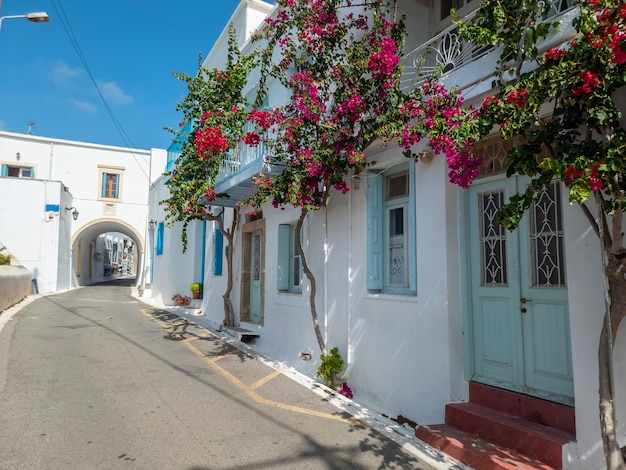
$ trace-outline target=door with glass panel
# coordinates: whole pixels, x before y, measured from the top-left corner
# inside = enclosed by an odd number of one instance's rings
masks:
[[[540,198],[524,216],[517,230],[509,233],[496,222],[497,211],[517,190],[523,190],[523,182],[518,178],[499,178],[473,184],[469,192],[469,205],[471,310],[470,319],[472,359],[472,380],[567,404],[573,404],[573,387],[569,322],[562,222],[560,184],[555,182],[543,188]]]
[[[262,231],[256,231],[251,233],[251,255],[250,278],[250,321],[259,323],[261,316],[262,290],[262,257],[263,235]]]

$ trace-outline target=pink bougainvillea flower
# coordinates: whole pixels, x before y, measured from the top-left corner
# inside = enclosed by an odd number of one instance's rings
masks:
[[[211,127],[203,128],[196,130],[196,135],[195,142],[199,157],[206,160],[216,155],[220,155],[228,150],[228,145],[226,137],[223,134],[221,130],[221,126],[213,126]]]
[[[350,399],[354,398],[353,397],[353,393],[351,389],[346,382],[343,382],[342,387],[339,391],[340,394]]]
[[[528,92],[523,88],[521,88],[517,91],[512,91],[507,97],[507,103],[516,105],[518,108],[522,108],[526,105],[528,98]]]
[[[579,73],[579,77],[583,80],[583,84],[575,88],[571,93],[575,96],[580,96],[584,94],[588,94],[592,92],[593,88],[597,87],[600,83],[598,75],[588,70]]]
[[[567,53],[564,49],[549,49],[545,54],[546,59],[551,60],[557,60],[562,57]]]
[[[252,147],[255,147],[259,145],[260,141],[260,137],[257,133],[251,132],[249,132],[242,137],[242,141],[248,145]]]

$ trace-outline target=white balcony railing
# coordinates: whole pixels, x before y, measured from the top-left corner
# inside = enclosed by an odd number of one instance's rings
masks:
[[[463,66],[478,60],[494,49],[490,47],[478,46],[461,40],[457,26],[453,24],[426,42],[410,52],[403,59],[404,70],[401,80],[403,89],[408,89],[419,85],[436,74],[447,75]],[[550,11],[544,20],[553,19],[572,8],[574,0],[546,0],[550,7]],[[462,22],[468,22],[475,16],[477,11],[475,11],[462,18]]]
[[[232,158],[223,160],[220,165],[216,181],[221,182],[227,179],[233,175],[243,170],[251,164],[258,163],[264,164],[266,155],[266,149],[264,143],[261,141],[258,146],[253,147],[240,140],[237,147],[232,153]],[[244,133],[255,132],[255,127],[253,123],[247,122],[244,127]]]

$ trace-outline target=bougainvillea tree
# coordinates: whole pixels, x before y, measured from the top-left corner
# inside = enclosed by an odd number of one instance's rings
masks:
[[[233,152],[242,138],[244,124],[248,116],[247,108],[249,104],[242,93],[250,72],[256,63],[253,55],[243,56],[238,48],[234,29],[230,28],[228,62],[223,70],[215,69],[210,70],[200,67],[197,75],[176,74],[177,78],[186,82],[189,93],[177,107],[184,115],[180,128],[174,131],[176,135],[175,140],[181,143],[182,149],[173,169],[168,173],[170,197],[162,202],[166,209],[166,218],[169,223],[183,222],[182,240],[184,252],[187,244],[187,225],[194,220],[207,220],[216,221],[220,230],[226,239],[225,253],[227,262],[227,287],[224,296],[225,326],[234,325],[234,311],[230,297],[233,287],[233,241],[238,217],[236,208],[229,227],[224,226],[224,209],[214,212],[209,210],[210,203],[217,198],[214,187],[220,165],[224,159],[233,158]]]
[[[466,187],[477,174],[476,168],[481,162],[471,154],[471,145],[479,136],[477,110],[462,106],[462,100],[457,93],[449,92],[435,83],[427,83],[405,94],[400,87],[402,49],[406,33],[403,21],[393,17],[393,2],[376,0],[353,2],[345,0],[278,0],[279,9],[276,15],[268,19],[258,38],[267,44],[261,66],[261,91],[270,77],[277,80],[288,90],[289,100],[271,113],[272,132],[266,133],[269,163],[284,168],[279,175],[259,174],[255,181],[255,194],[247,203],[256,209],[268,201],[276,207],[292,206],[301,210],[295,229],[295,241],[310,288],[310,306],[316,337],[323,356],[329,355],[321,332],[316,304],[316,281],[300,241],[303,223],[308,214],[326,206],[332,192],[345,194],[350,188],[350,179],[369,166],[364,152],[376,139],[398,142],[408,158],[419,159],[411,149],[421,138],[430,137],[433,150],[446,155],[452,181]]]
[[[501,210],[500,221],[508,229],[516,228],[523,214],[539,194],[539,188],[557,178],[567,187],[570,202],[579,205],[600,240],[605,277],[606,309],[599,346],[600,396],[600,418],[608,469],[624,468],[625,464],[616,439],[612,373],[612,348],[619,325],[626,314],[626,250],[623,243],[623,216],[626,205],[624,176],[626,171],[626,133],[622,114],[626,94],[626,7],[622,0],[585,0],[575,3],[579,13],[573,23],[576,33],[572,40],[556,48],[541,48],[542,39],[556,26],[542,19],[548,17],[553,3],[518,0],[484,0],[476,17],[461,28],[466,39],[480,45],[501,46],[503,51],[496,76],[497,94],[484,100],[481,117],[495,125],[503,139],[518,139],[507,160],[507,175],[521,174],[532,178],[527,191],[512,197],[510,203]]]

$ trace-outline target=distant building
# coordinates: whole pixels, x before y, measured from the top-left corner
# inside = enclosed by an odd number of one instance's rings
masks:
[[[109,276],[124,273],[136,274],[143,281],[146,239],[148,218],[148,195],[151,182],[162,172],[166,161],[166,151],[161,149],[138,150],[0,131],[0,244],[16,257],[16,262],[32,271],[34,283],[39,292],[51,292],[102,281]]]

